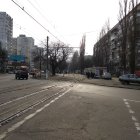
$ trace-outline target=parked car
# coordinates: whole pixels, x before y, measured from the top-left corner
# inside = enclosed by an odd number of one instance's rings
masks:
[[[15,79],[22,79],[20,78],[25,79],[23,78],[28,79],[28,71],[26,70],[17,70],[15,74]]]
[[[100,79],[101,78],[99,74],[95,74],[94,77],[96,79]]]
[[[135,74],[124,74],[126,75],[119,76],[119,80],[122,84],[126,84],[125,83],[127,84],[132,83],[140,83],[140,77],[139,77]]]
[[[111,74],[109,72],[105,72],[104,74],[103,72],[102,79],[104,79],[111,80],[112,78]]]
[[[10,71],[9,69],[8,74],[14,74],[14,71]]]

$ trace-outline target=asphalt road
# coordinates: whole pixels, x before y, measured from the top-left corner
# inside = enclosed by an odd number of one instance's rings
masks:
[[[33,79],[25,80],[15,80],[13,75],[7,75],[4,77],[0,77],[0,125],[1,123],[0,132],[0,140],[4,139],[5,140],[140,140],[140,94],[139,90],[120,88],[100,86],[91,84],[81,83],[69,81],[40,80]],[[7,119],[12,116],[13,114],[13,118]]]

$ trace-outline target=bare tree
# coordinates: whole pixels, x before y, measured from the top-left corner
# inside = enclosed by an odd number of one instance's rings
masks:
[[[106,33],[105,39],[106,37],[105,42],[104,50],[105,58],[105,65],[103,66],[108,67],[109,67],[109,63],[110,51],[110,47],[111,43],[110,38],[110,20],[108,19],[105,25]]]
[[[100,50],[100,54],[99,57],[100,61],[99,62],[99,66],[101,66],[101,68],[104,64],[104,47],[103,49],[105,41],[105,36],[106,32],[105,27],[102,27],[102,29],[100,33],[100,48],[99,46]]]
[[[81,74],[83,74],[84,68],[84,62],[85,48],[86,37],[87,36],[83,35],[82,40],[80,46],[80,70]]]
[[[67,60],[63,61],[60,66],[59,64],[58,66],[58,72],[62,73],[65,72],[67,73],[68,72],[68,68],[69,64],[67,61]]]
[[[130,10],[131,12],[129,14],[129,24],[128,35],[130,50],[129,49],[130,53],[129,58],[130,72],[133,73],[135,72],[135,63],[136,57],[135,53],[136,49],[136,44],[137,36],[138,38],[139,34],[137,34],[137,10],[138,0],[130,0]]]
[[[120,6],[119,13],[119,17],[118,17],[121,33],[121,37],[120,35],[121,39],[120,37],[121,42],[120,40],[121,46],[120,44],[121,48],[121,56],[120,54],[121,58],[121,66],[124,72],[125,70],[126,72],[126,58],[127,42],[128,26],[129,23],[128,20],[127,16],[129,7],[128,2],[128,0],[121,0],[123,1],[119,1],[119,8]]]
[[[72,72],[76,73],[74,72],[79,69],[79,56],[78,51],[75,51],[72,57],[71,61],[71,65],[69,66],[72,68],[70,68]]]
[[[58,67],[59,66],[63,64],[68,58],[71,52],[72,52],[72,48],[71,48],[67,45],[64,44],[60,42],[52,42],[49,46],[49,51],[48,49],[49,53],[48,51],[49,63],[52,71],[52,75],[54,76],[56,72],[56,70]]]
[[[32,54],[34,63],[34,67],[40,70],[45,70],[45,66],[44,65],[46,61],[44,53],[44,48],[38,47],[36,50],[32,51]]]
[[[89,55],[85,55],[84,62],[85,60],[84,64],[85,62],[85,68],[89,68],[93,66],[93,56]]]
[[[98,66],[106,66],[106,68],[109,64],[109,56],[110,50],[109,52],[110,48],[110,31],[109,33],[110,29],[110,24],[109,19],[102,28],[100,34],[99,33],[99,37],[98,41],[99,40],[96,45],[96,56],[94,56],[94,62],[95,64],[93,65]]]
[[[0,43],[0,72],[5,72],[5,65],[7,58],[7,51],[2,48],[1,41]]]

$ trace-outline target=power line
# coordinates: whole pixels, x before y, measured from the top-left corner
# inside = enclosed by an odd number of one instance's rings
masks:
[[[22,7],[17,3],[13,0],[10,0],[22,10],[31,18],[39,25],[45,30],[52,35],[52,36],[61,42],[63,42],[59,40],[61,39],[57,39],[59,38],[57,37],[53,34],[45,27],[38,21],[30,14],[23,8],[25,7]]]
[[[31,35],[32,37],[31,31],[30,33],[29,29],[28,32],[26,28],[21,26],[17,24],[14,24],[15,27]],[[41,42],[43,41],[37,37],[33,37],[36,39]],[[37,36],[37,35],[36,34],[36,36]]]
[[[98,30],[92,30],[90,31],[82,32],[70,34],[68,35],[64,35],[67,36],[75,36],[80,35],[93,33],[97,31]]]
[[[36,1],[38,0],[34,0],[34,4],[35,2],[37,6],[38,7],[43,10],[43,13],[46,13],[46,11],[44,11],[40,5],[41,4]],[[53,24],[53,20],[49,17],[49,21],[52,25],[53,27],[54,25]],[[43,16],[46,18],[46,16],[44,14]],[[48,19],[47,18],[47,20],[48,20]]]
[[[52,24],[40,11],[30,0],[27,0],[32,6],[44,19],[54,28],[54,24],[53,26]]]
[[[58,34],[65,40],[66,40],[63,35],[62,35],[58,32],[54,26],[42,13],[43,12],[39,12],[41,11],[29,0],[27,0],[34,9],[47,21],[52,27],[56,32]]]
[[[27,30],[24,26],[24,28],[17,24],[14,25],[14,26],[19,29],[31,35],[32,35],[29,30],[27,31],[25,30]],[[46,45],[42,40],[37,37],[33,37],[39,41],[41,41],[39,42],[43,44],[42,45],[46,46]]]

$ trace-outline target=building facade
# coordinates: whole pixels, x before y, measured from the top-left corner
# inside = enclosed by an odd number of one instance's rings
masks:
[[[136,12],[134,17],[133,12],[134,10],[130,11],[126,17],[127,21],[129,22],[129,26],[127,27],[127,31],[125,43],[126,43],[124,47],[123,40],[124,42],[122,27],[120,22],[119,22],[104,36],[94,45],[93,51],[94,65],[97,66],[107,67],[109,72],[110,71],[113,74],[130,73],[133,71],[135,71],[140,70],[140,4],[134,8],[135,10]],[[124,23],[124,19],[121,20],[122,24]],[[135,16],[135,21],[134,19]]]
[[[13,19],[5,12],[0,12],[0,41],[2,45],[2,48],[6,49],[8,51],[8,55],[9,54],[13,53],[11,51],[12,47],[11,49],[12,45],[12,41],[13,31]]]
[[[12,38],[12,55],[17,55],[17,38]]]
[[[19,35],[17,38],[17,55],[20,55],[25,56],[25,61],[28,65],[29,66],[31,67],[33,62],[32,61],[32,50],[34,46],[34,39],[31,37],[27,37],[24,35]]]

